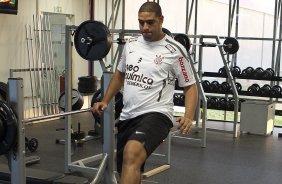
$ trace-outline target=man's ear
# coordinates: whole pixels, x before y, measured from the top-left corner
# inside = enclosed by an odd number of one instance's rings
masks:
[[[159,18],[161,23],[163,23],[164,19],[164,16],[160,16]]]

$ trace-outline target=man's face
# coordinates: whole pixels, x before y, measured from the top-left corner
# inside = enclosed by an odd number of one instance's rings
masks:
[[[157,41],[161,39],[162,39],[162,35],[163,35],[161,30],[163,21],[163,16],[159,17],[155,16],[155,13],[153,12],[140,12],[138,15],[139,26],[141,33],[146,41]]]

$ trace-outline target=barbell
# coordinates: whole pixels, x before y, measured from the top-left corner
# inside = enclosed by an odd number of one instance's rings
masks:
[[[126,39],[120,38],[113,40],[110,32],[107,26],[102,23],[98,21],[89,20],[82,23],[75,29],[74,34],[74,45],[76,49],[78,54],[83,58],[90,61],[94,61],[99,60],[105,57],[109,52],[113,43],[121,44],[125,44]],[[229,37],[224,40],[223,44],[212,43],[212,42],[191,43],[189,37],[185,34],[178,34],[174,36],[175,40],[179,42],[189,51],[191,45],[196,45],[204,47],[211,47],[222,46],[225,52],[229,54],[233,54],[237,52],[239,48],[239,43],[235,38]],[[163,32],[170,36],[172,36],[171,32],[167,29],[163,28]]]
[[[104,23],[97,21],[89,20],[82,23],[75,29],[74,34],[74,45],[79,55],[86,60],[93,61],[99,60],[105,57],[109,52],[113,43],[116,43],[121,45],[126,43],[126,39],[122,38],[118,38],[115,40],[113,40],[110,31],[107,26],[103,24]],[[164,28],[161,30],[166,34],[172,37],[172,34],[168,29]]]
[[[188,36],[189,35],[183,34],[178,34],[174,36],[174,39],[182,44],[186,48],[187,52],[189,51],[192,45],[203,47],[214,47],[218,46],[219,47],[223,47],[224,51],[229,54],[235,54],[239,49],[239,45],[238,40],[232,37],[228,37],[224,40],[223,44],[219,44],[211,42],[192,43],[191,42]]]

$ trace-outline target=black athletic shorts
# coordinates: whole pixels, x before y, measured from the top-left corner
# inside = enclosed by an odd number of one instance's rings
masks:
[[[117,153],[116,157],[117,165],[117,172],[121,174],[122,167],[124,146],[125,146],[128,140],[135,140],[139,141],[144,144],[145,149],[147,153],[148,158],[154,150],[158,147],[167,136],[169,132],[173,125],[170,119],[165,115],[161,113],[157,112],[150,112],[152,113],[147,113],[128,120],[120,121],[117,124],[118,133],[117,136]],[[144,172],[144,163],[141,169],[142,172]]]

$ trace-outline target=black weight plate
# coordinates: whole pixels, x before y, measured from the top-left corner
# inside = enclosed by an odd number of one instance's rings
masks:
[[[27,144],[28,149],[32,152],[35,152],[37,149],[39,145],[39,143],[37,139],[35,138],[31,138],[28,142],[28,146]]]
[[[4,121],[3,123],[1,117],[0,120],[0,141],[1,143],[4,137],[6,128],[5,129]]]
[[[72,110],[80,110],[82,107],[84,102],[83,98],[80,93],[76,89],[72,89],[72,93],[71,102]],[[65,92],[61,93],[61,94],[59,98],[59,108],[64,111],[65,109]]]
[[[6,83],[2,82],[0,82],[0,100],[6,101],[7,99],[7,91],[8,87]]]
[[[96,90],[97,92],[97,78],[94,76],[83,76],[78,78],[79,82],[78,83],[78,90],[80,93],[91,94],[89,93],[93,94]]]
[[[71,134],[71,139],[77,140],[81,140],[81,139],[85,138],[86,135],[84,131],[76,131]]]
[[[167,29],[166,28],[162,28],[162,32],[169,36],[173,38],[173,36],[171,32]]]
[[[79,55],[83,58],[87,60],[93,61],[102,59],[103,58],[107,55],[111,48],[112,40],[109,29],[102,23],[97,21],[90,21],[90,20],[82,23],[78,26],[75,32],[74,39],[74,44],[77,51]],[[88,40],[88,38],[92,40],[90,41],[86,41],[84,40]]]
[[[230,37],[226,38],[226,39],[223,44],[224,45],[223,48],[226,53],[231,54],[235,54],[239,49],[239,44],[237,40],[237,39]]]
[[[191,45],[191,43],[189,37],[185,34],[178,34],[174,36],[174,39],[180,43],[186,48],[187,52],[189,52]]]
[[[118,119],[122,110],[123,106],[123,94],[120,92],[118,92],[115,96],[115,119]],[[93,95],[91,102],[91,107],[95,106],[94,105],[94,103],[99,102],[102,100],[101,89],[98,89]],[[96,122],[100,123],[100,116],[96,114],[93,113],[94,118]]]
[[[0,140],[0,155],[5,154],[11,150],[13,146],[15,146],[17,138],[17,120],[15,114],[14,114],[12,109],[3,101],[0,101],[0,117],[2,124],[3,127],[2,130],[4,132],[4,136],[1,136],[4,138],[0,138],[3,140]]]

